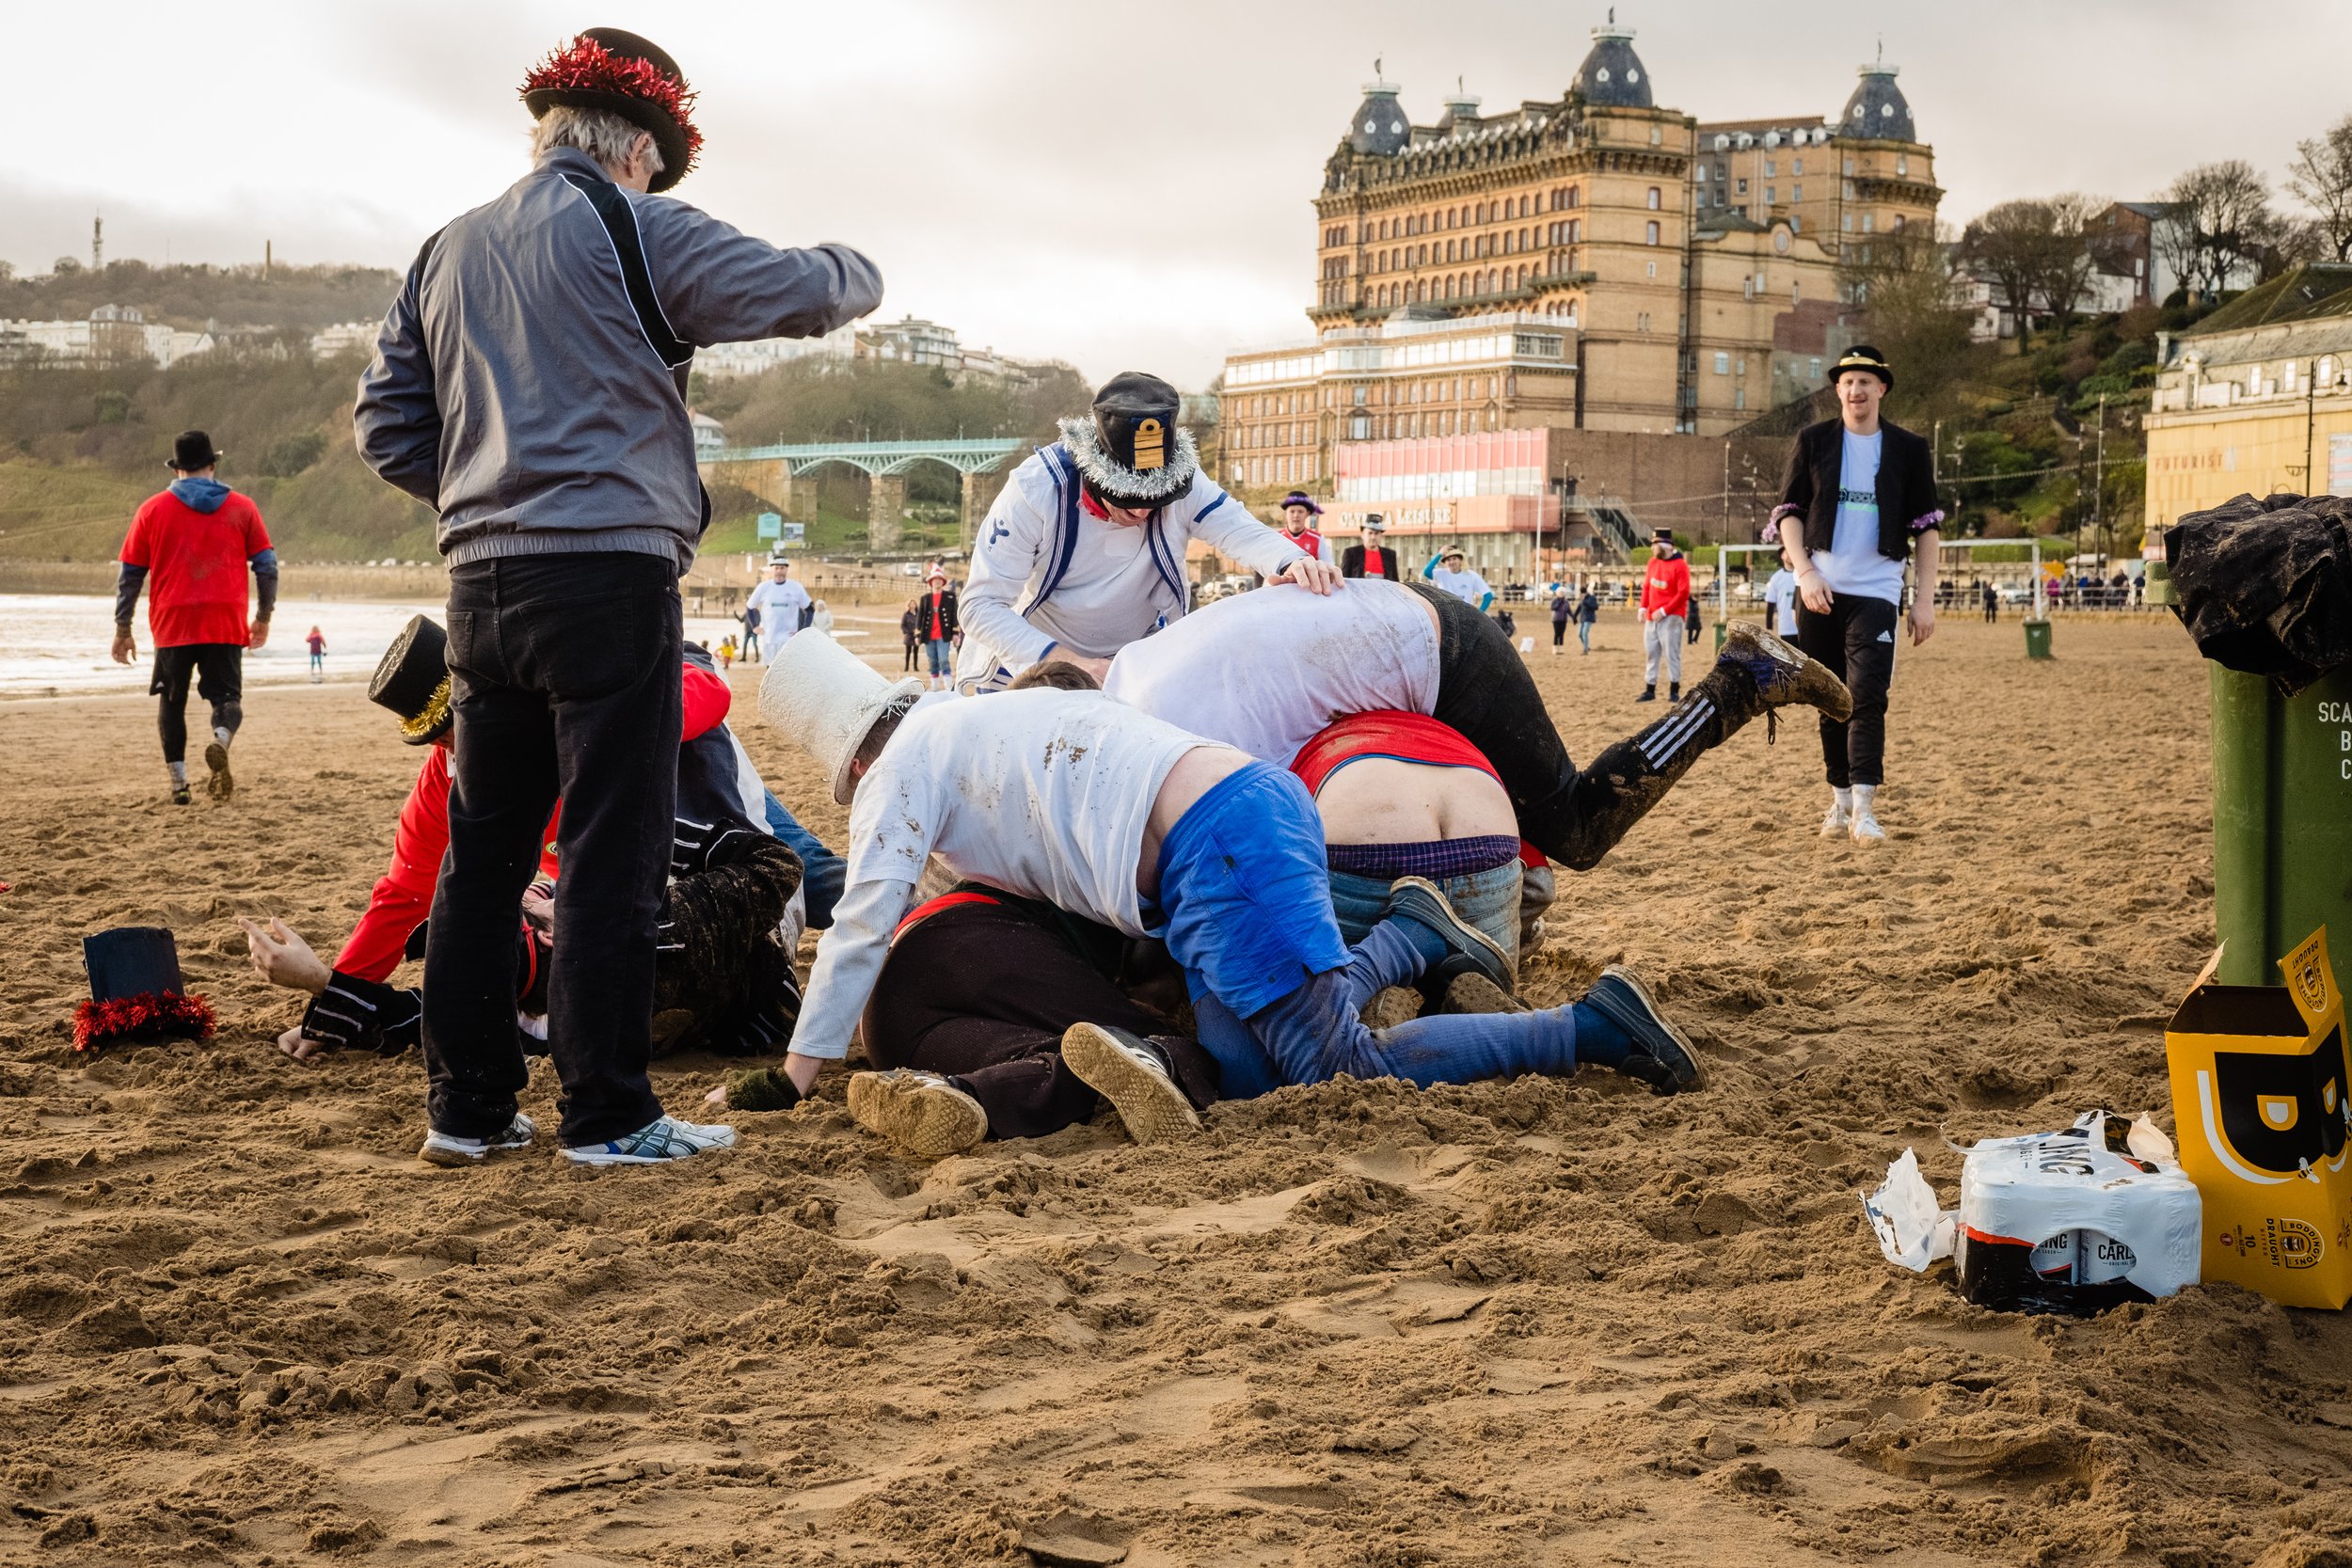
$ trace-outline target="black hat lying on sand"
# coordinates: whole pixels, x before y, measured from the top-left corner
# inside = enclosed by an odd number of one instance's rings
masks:
[[[172,932],[163,927],[117,927],[84,938],[85,963],[90,979],[91,999],[78,1005],[72,1024],[76,1051],[94,1051],[111,1044],[175,1037],[203,1039],[215,1032],[214,1011],[202,996],[185,993]]]
[[[450,683],[446,658],[446,635],[442,627],[421,613],[410,620],[384,654],[371,682],[368,698],[400,717],[403,739],[410,744],[427,744],[446,734],[453,722],[450,707]]]

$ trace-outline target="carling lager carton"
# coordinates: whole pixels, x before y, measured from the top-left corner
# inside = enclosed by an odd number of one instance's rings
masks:
[[[2330,969],[2324,927],[2279,961],[2286,982],[2279,988],[2215,984],[2218,953],[2179,1007],[2167,1032],[2167,1052],[2181,1163],[2203,1196],[2202,1275],[2250,1287],[2285,1305],[2342,1308],[2352,1296],[2352,1170],[2347,1170],[2347,1124],[2352,1124],[2344,999]]]

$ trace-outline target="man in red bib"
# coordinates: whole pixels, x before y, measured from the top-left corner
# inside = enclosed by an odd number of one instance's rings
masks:
[[[1383,578],[1392,581],[1400,580],[1396,550],[1384,545],[1385,522],[1381,513],[1368,513],[1363,519],[1361,542],[1346,547],[1340,558],[1343,577],[1353,578]]]
[[[192,675],[211,707],[212,739],[205,751],[208,795],[225,801],[233,790],[228,749],[242,721],[242,652],[264,645],[278,584],[278,562],[262,518],[252,500],[215,480],[219,453],[204,431],[188,431],[178,437],[168,465],[176,477],[168,488],[141,505],[120,552],[112,657],[127,665],[135,653],[132,619],[142,585],[152,580],[148,617],[155,656],[150,691],[161,699],[158,726],[174,804],[191,803],[185,763],[185,705]],[[248,627],[245,578],[248,567],[254,576],[258,603]]]

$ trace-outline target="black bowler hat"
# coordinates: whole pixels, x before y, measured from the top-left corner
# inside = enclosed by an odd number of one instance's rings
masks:
[[[409,744],[428,744],[448,732],[453,721],[450,705],[450,683],[446,655],[446,634],[441,626],[421,613],[410,620],[384,654],[372,679],[368,694],[370,700],[390,710],[400,719],[403,739]]]
[[[174,1037],[200,1039],[213,1034],[215,1018],[203,996],[186,994],[172,933],[165,927],[115,927],[84,938],[84,955],[92,996],[77,1007],[72,1026],[76,1051],[90,1051],[114,1043]]]
[[[1064,420],[1060,425],[1063,443],[1088,489],[1100,503],[1133,508],[1161,506],[1186,491],[1198,468],[1197,449],[1191,436],[1177,424],[1182,397],[1170,384],[1153,375],[1130,372],[1113,378],[1095,394],[1090,418]]]
[[[167,466],[180,471],[194,472],[215,465],[226,454],[215,450],[208,434],[199,430],[191,430],[181,434],[175,440],[173,453]]]
[[[1848,348],[1833,367],[1832,379],[1833,386],[1839,375],[1850,371],[1861,371],[1874,375],[1881,379],[1885,388],[1891,390],[1894,384],[1893,372],[1883,354],[1872,345],[1857,344]]]
[[[598,27],[586,30],[534,67],[522,84],[521,97],[536,119],[559,105],[617,114],[653,136],[664,167],[648,182],[651,192],[664,192],[676,184],[692,166],[704,138],[691,121],[695,98],[675,60],[648,40],[624,29]]]

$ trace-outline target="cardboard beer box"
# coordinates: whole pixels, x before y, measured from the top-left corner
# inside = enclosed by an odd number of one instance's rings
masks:
[[[2236,987],[2212,983],[2218,954],[2180,1006],[2166,1034],[2167,1053],[2180,1159],[2203,1197],[2202,1277],[2246,1285],[2284,1305],[2341,1308],[2352,1295],[2352,1169],[2347,1169],[2347,1123],[2352,1121],[2352,1066],[2347,1063],[2344,1000],[2329,965],[2324,927],[2280,961],[2284,987]]]

